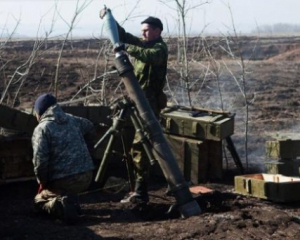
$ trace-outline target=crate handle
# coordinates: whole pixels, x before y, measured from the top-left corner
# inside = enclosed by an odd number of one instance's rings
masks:
[[[167,118],[166,121],[166,129],[169,131],[171,128],[172,119],[171,118]]]
[[[251,179],[244,179],[243,181],[244,185],[244,189],[246,189],[247,193],[251,194],[252,192]]]
[[[196,135],[198,130],[198,123],[197,122],[193,122],[192,125],[192,133]]]

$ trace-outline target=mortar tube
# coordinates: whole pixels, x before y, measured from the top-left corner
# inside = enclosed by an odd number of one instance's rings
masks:
[[[127,55],[122,52],[118,52],[116,55],[115,61],[118,72],[121,77],[127,92],[129,96],[134,102],[141,118],[144,120],[149,134],[149,139],[153,147],[152,152],[157,159],[167,181],[175,198],[182,216],[187,217],[198,215],[201,213],[201,209],[195,200],[194,200],[186,182],[178,166],[173,153],[164,136],[162,129],[149,104],[144,92],[141,88],[137,79],[133,72],[133,68],[129,60]]]

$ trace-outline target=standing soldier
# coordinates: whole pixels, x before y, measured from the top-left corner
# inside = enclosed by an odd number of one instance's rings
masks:
[[[64,113],[58,104],[56,98],[50,94],[43,94],[37,98],[34,107],[35,113],[39,124],[35,129],[32,138],[34,171],[40,187],[38,193],[35,197],[35,206],[39,211],[47,213],[56,218],[62,219],[67,223],[74,223],[78,215],[80,208],[77,201],[77,194],[87,190],[92,180],[94,165],[89,153],[88,147],[86,144],[85,138],[92,136],[94,128],[93,124],[89,120]]]
[[[142,39],[141,39],[125,31],[122,27],[117,24],[120,41],[127,44],[126,45],[125,51],[131,56],[135,58],[133,65],[134,65],[134,72],[145,95],[156,117],[158,118],[160,112],[166,105],[167,98],[163,92],[163,89],[166,81],[168,54],[168,49],[166,44],[163,40],[161,36],[163,29],[163,25],[160,19],[151,16],[141,22]],[[139,141],[138,137],[135,137],[132,153],[135,166],[136,179],[134,192],[127,197],[120,201],[123,203],[131,202],[146,203],[149,201],[148,190],[149,161]]]

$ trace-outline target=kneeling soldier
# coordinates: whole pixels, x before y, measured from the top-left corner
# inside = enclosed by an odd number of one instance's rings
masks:
[[[56,98],[50,94],[43,94],[37,98],[34,107],[35,113],[39,124],[35,129],[32,138],[34,171],[40,187],[38,193],[35,198],[35,205],[38,210],[49,214],[55,218],[59,218],[70,224],[74,223],[79,213],[80,208],[77,199],[77,194],[87,190],[92,180],[94,165],[84,137],[90,137],[94,129],[93,123],[86,119],[66,114],[57,103]]]

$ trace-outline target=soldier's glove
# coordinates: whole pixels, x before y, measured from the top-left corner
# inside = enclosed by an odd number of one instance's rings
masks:
[[[126,51],[129,45],[124,43],[120,44],[122,45],[114,46],[113,52],[114,50],[115,54],[116,52],[125,51]]]

